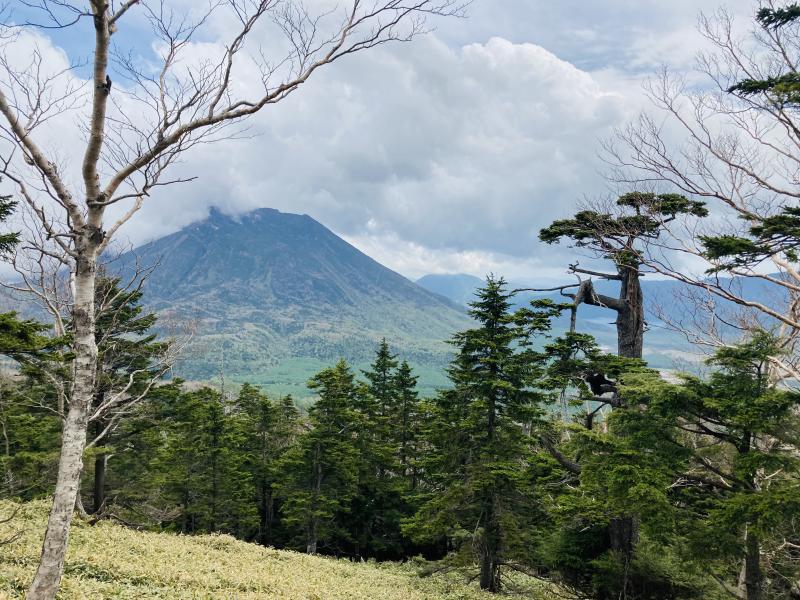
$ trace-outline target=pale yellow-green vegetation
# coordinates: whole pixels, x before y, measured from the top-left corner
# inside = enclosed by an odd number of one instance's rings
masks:
[[[258,598],[304,600],[390,600],[487,599],[497,597],[479,591],[474,584],[467,584],[463,576],[454,573],[420,578],[416,567],[410,565],[358,563],[271,549],[239,541],[227,535],[186,536],[138,531],[105,521],[93,525],[76,518],[72,531],[66,569],[59,599],[101,599],[205,598],[234,599]],[[19,533],[18,539],[0,547],[0,598],[20,598],[35,569],[49,504],[39,501],[18,505],[0,502],[0,518],[19,508],[12,522],[0,526],[0,541]],[[540,599],[557,597],[533,579],[515,575],[512,582],[517,594],[525,598]]]

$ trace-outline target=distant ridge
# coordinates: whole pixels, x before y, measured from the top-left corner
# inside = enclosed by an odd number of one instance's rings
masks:
[[[486,281],[476,276],[465,274],[434,274],[432,275],[426,275],[417,280],[417,284],[430,291],[443,296],[460,305],[465,306],[475,299],[475,293]]]

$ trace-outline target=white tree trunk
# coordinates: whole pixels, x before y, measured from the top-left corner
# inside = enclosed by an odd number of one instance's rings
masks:
[[[96,268],[93,249],[84,252],[90,256],[79,258],[75,280],[75,302],[73,311],[74,345],[75,358],[74,385],[66,419],[63,426],[61,453],[53,503],[45,535],[40,563],[27,595],[28,600],[52,600],[57,593],[63,571],[71,522],[75,509],[83,465],[83,454],[86,443],[89,410],[94,391],[97,351],[95,338],[94,292]]]

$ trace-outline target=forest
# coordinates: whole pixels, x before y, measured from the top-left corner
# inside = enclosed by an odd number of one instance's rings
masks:
[[[88,1],[87,8],[60,1],[24,3],[49,26],[63,29],[88,18],[95,35],[83,128],[86,146],[78,186],[36,141],[37,129],[54,115],[75,106],[77,88],[58,87],[36,54],[22,72],[0,59],[2,138],[11,148],[0,162],[0,173],[14,191],[0,197],[0,252],[15,274],[2,288],[27,295],[42,309],[40,318],[29,317],[24,306],[0,314],[1,525],[13,529],[26,507],[47,504],[50,514],[26,598],[55,598],[70,563],[70,528],[112,523],[129,530],[187,535],[226,534],[242,542],[352,562],[411,564],[420,579],[455,575],[487,594],[519,594],[518,577],[539,581],[560,598],[610,599],[800,599],[800,398],[797,343],[800,338],[800,215],[797,173],[800,166],[800,5],[765,1],[756,5],[748,45],[742,45],[727,12],[701,17],[699,29],[715,53],[700,56],[700,70],[712,84],[702,92],[662,73],[645,86],[659,117],[643,114],[601,145],[610,180],[622,193],[587,201],[538,230],[538,242],[569,254],[564,285],[517,288],[491,273],[468,306],[472,326],[452,335],[446,387],[423,396],[413,367],[386,339],[377,341],[371,366],[359,370],[340,359],[307,381],[310,403],[268,394],[256,385],[182,380],[173,374],[186,340],[173,321],[147,307],[147,278],[158,265],[141,267],[131,277],[114,272],[112,238],[161,186],[182,181],[166,173],[194,146],[240,135],[227,129],[294,94],[319,68],[387,42],[410,41],[425,31],[425,17],[461,18],[468,3],[447,0],[353,2],[331,31],[299,5],[261,0],[218,3],[232,14],[235,34],[219,56],[183,73],[182,52],[210,14],[192,25],[154,9],[157,3]],[[265,86],[252,98],[232,84],[247,39],[262,18],[290,41],[286,61],[259,63]],[[147,75],[113,48],[112,40],[131,12],[142,8],[162,43],[160,76]],[[683,369],[655,370],[643,358],[650,328],[659,326],[679,331],[704,358]],[[603,348],[579,327],[586,306],[602,309],[616,328],[617,348]],[[640,285],[644,276],[679,282],[671,310],[653,313]],[[118,102],[108,66],[110,59],[129,76],[128,102],[153,111],[146,127]],[[0,538],[0,585],[4,585],[2,555],[20,540],[20,533]],[[17,42],[18,23],[2,29],[5,48]],[[669,119],[685,139],[677,146],[661,124]],[[515,300],[523,292],[535,298],[521,307]]]

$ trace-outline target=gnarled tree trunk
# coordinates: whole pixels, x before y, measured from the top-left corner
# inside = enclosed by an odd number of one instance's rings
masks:
[[[635,358],[642,358],[643,352],[644,318],[643,294],[641,286],[639,269],[624,267],[620,270],[620,301],[617,309],[617,318],[616,322],[618,341],[618,355],[622,357]]]

